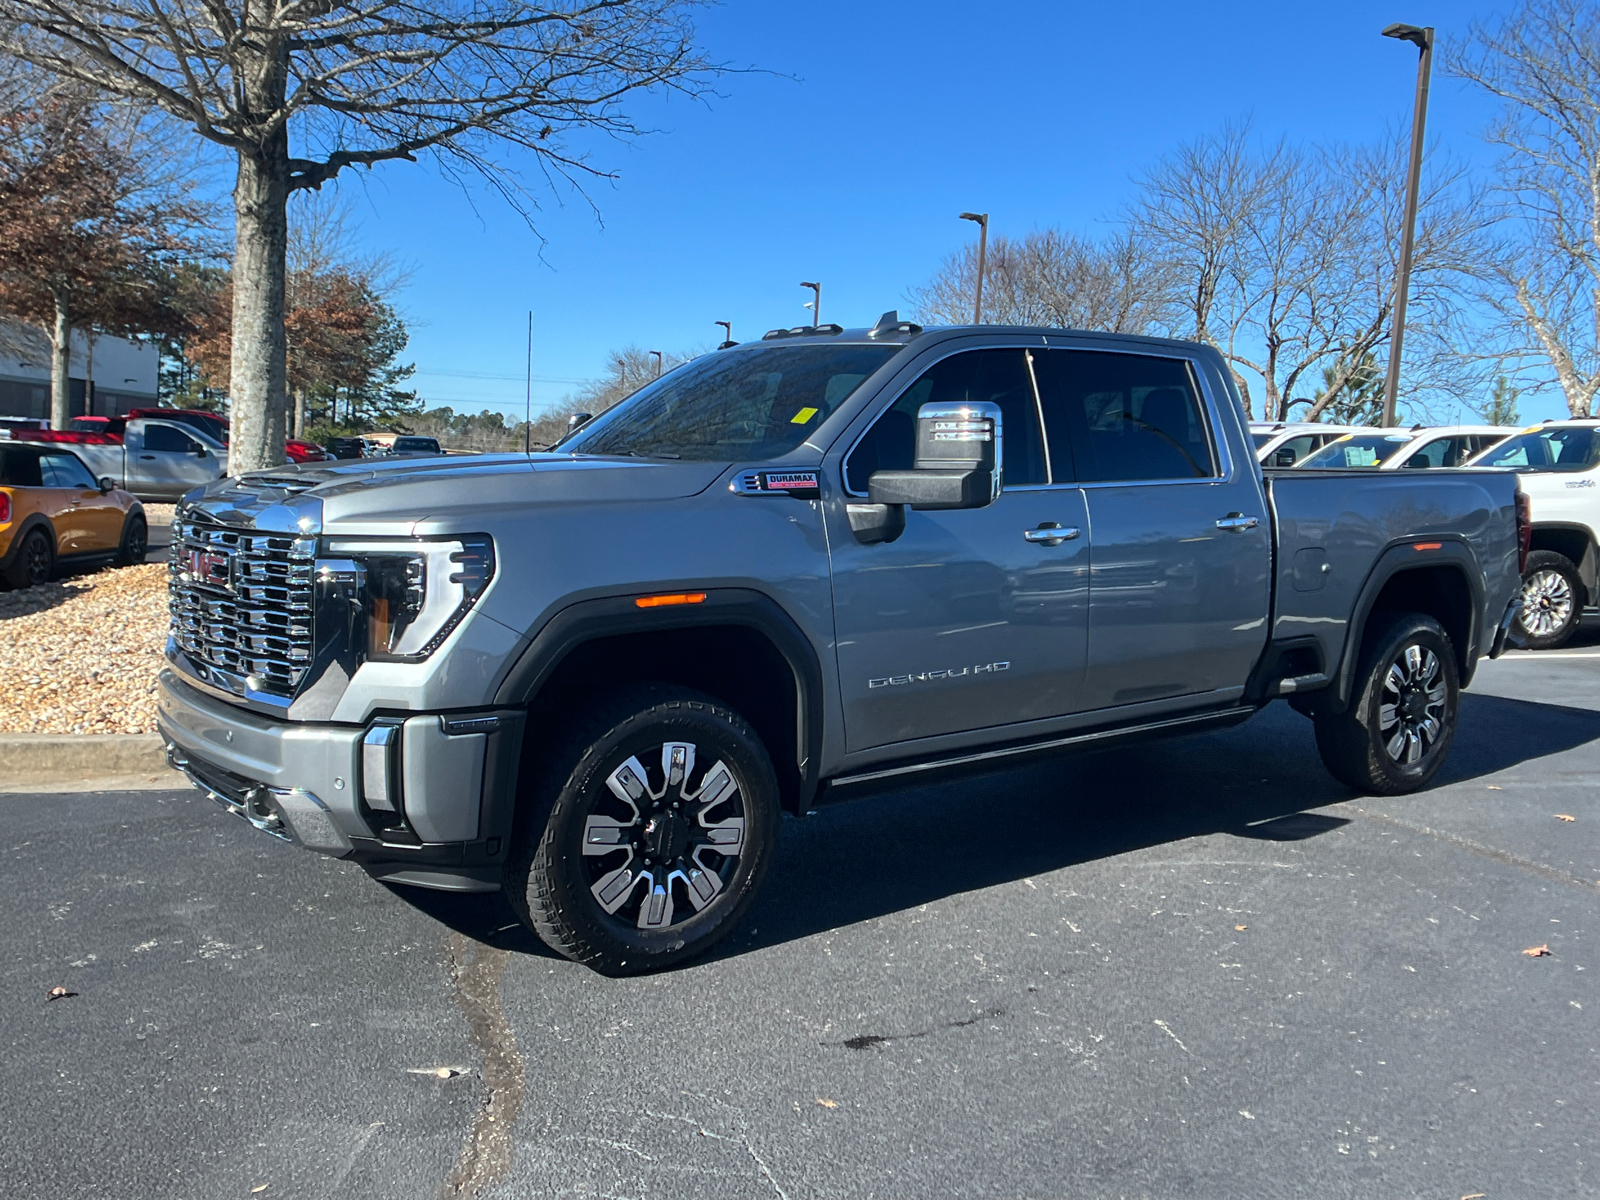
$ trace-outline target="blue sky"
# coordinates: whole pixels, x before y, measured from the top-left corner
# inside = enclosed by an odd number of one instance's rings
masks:
[[[1492,17],[1510,4],[1452,0],[1207,3],[876,2],[729,0],[699,16],[702,41],[713,59],[772,71],[725,76],[709,103],[650,96],[634,105],[640,123],[657,131],[632,146],[599,139],[586,146],[595,164],[619,174],[589,187],[596,211],[580,195],[541,192],[536,234],[498,198],[464,192],[427,166],[394,165],[342,182],[366,246],[392,253],[412,269],[400,306],[412,324],[411,354],[425,401],[521,412],[528,310],[534,311],[534,407],[557,407],[578,381],[600,373],[606,350],[630,344],[669,351],[712,346],[721,336],[713,321],[732,320],[737,340],[808,320],[800,279],[823,282],[823,319],[859,325],[896,306],[975,230],[958,211],[990,211],[993,231],[1018,234],[1050,224],[1093,232],[1133,194],[1132,177],[1174,145],[1247,118],[1264,136],[1361,143],[1409,128],[1416,51],[1377,32],[1393,20],[1436,25],[1441,42],[1461,37],[1472,17]],[[1429,140],[1460,158],[1487,163],[1479,132],[1493,111],[1486,100],[1436,69]],[[1523,399],[1525,418],[1559,414],[1558,398]]]

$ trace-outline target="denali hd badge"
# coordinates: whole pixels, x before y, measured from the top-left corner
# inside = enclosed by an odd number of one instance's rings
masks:
[[[941,669],[868,680],[869,689],[923,682],[932,682],[953,680],[968,676],[997,673],[1009,669],[1009,662],[997,662],[988,664],[957,668]]]
[[[738,474],[730,486],[732,490],[741,495],[770,495],[785,494],[804,499],[820,499],[820,489],[818,472],[810,470],[800,471],[749,471]]]

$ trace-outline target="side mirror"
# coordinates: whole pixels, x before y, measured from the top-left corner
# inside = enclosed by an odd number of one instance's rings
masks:
[[[568,433],[570,433],[589,421],[593,419],[593,414],[581,412],[577,412],[569,415],[568,428]]]
[[[203,446],[198,446],[193,453],[195,457],[203,459],[208,457],[208,450]]]
[[[104,476],[99,479],[98,483],[99,491],[104,495],[116,487],[115,481],[109,476]]]
[[[904,504],[916,509],[938,510],[985,507],[998,497],[1002,480],[1002,411],[992,402],[925,405],[918,411],[915,462],[911,471],[878,471],[868,481],[869,500],[875,504]]]

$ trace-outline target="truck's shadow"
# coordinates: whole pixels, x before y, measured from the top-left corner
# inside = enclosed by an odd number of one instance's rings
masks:
[[[1150,847],[1215,833],[1279,841],[1305,840],[1348,823],[1340,817],[1307,811],[1352,798],[1350,793],[1322,770],[1308,721],[1276,704],[1236,730],[1051,762],[824,807],[804,821],[785,820],[777,861],[743,928],[713,953],[715,957],[733,956],[982,888]],[[1470,693],[1463,697],[1461,725],[1440,784],[1479,777],[1600,739],[1600,712]],[[455,896],[397,887],[395,893],[455,929],[509,950],[546,955],[550,952],[518,925],[502,898]]]

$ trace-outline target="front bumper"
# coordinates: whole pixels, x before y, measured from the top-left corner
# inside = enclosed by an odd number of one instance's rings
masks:
[[[263,831],[307,849],[360,862],[372,874],[388,881],[458,891],[495,890],[509,846],[524,715],[515,709],[389,717],[365,727],[276,720],[204,694],[186,685],[173,669],[161,671],[157,725],[167,745],[168,760],[210,797]],[[369,732],[379,724],[392,733],[399,749],[385,760],[386,788],[402,821],[368,807],[363,751]]]

